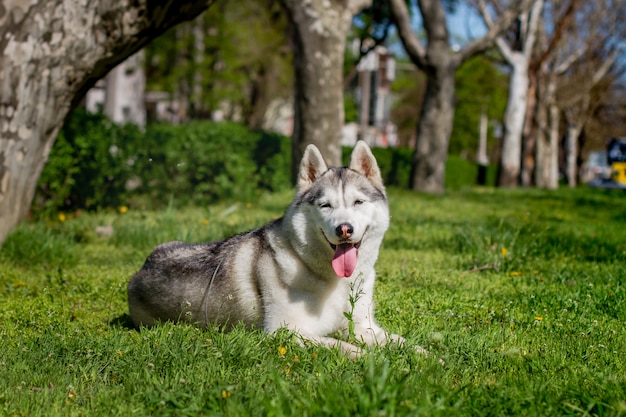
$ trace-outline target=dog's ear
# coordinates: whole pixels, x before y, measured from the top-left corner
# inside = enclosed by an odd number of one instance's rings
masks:
[[[316,179],[328,170],[328,167],[322,155],[316,146],[310,143],[306,148],[303,157],[301,161],[297,186],[299,192],[307,191]]]
[[[384,190],[384,187],[381,174],[375,158],[367,144],[364,141],[358,140],[352,152],[350,162],[349,168],[362,174],[366,177],[377,187]]]

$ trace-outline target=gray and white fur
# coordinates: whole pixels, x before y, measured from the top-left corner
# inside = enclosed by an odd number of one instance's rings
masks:
[[[375,321],[373,311],[374,266],[383,237],[389,225],[388,201],[378,165],[368,145],[358,141],[351,155],[349,167],[328,167],[318,149],[311,144],[306,148],[300,166],[296,197],[282,217],[260,228],[219,241],[195,244],[172,242],[157,246],[128,284],[128,298],[130,315],[136,327],[151,326],[160,321],[188,321],[204,327],[214,325],[228,328],[239,322],[271,332],[284,327],[297,333],[305,340],[331,347],[335,346],[351,356],[359,355],[359,347],[329,336],[339,333],[348,336],[348,320],[343,312],[351,312],[350,291],[357,300],[352,313],[354,334],[359,341],[371,346],[392,341],[403,343],[404,339],[398,335],[386,333]]]

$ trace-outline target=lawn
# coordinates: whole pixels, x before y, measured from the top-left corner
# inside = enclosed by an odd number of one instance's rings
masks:
[[[175,239],[191,241],[214,240],[253,228],[281,215],[292,196],[288,193],[259,195],[255,201],[232,202],[205,207],[170,207],[163,211],[126,210],[65,214],[47,221],[26,222],[13,232],[0,251],[0,414],[9,416],[250,415],[266,416],[299,415],[461,416],[626,415],[626,193],[587,189],[549,191],[523,190],[465,189],[437,197],[390,189],[392,221],[379,257],[376,296],[378,320],[386,329],[406,336],[407,346],[377,348],[353,361],[335,351],[313,346],[302,348],[286,330],[270,335],[237,327],[230,333],[169,324],[139,331],[129,329],[125,289],[128,280],[156,244]],[[97,226],[112,226],[112,236],[96,234]],[[428,357],[414,353],[413,345],[420,345],[432,352]]]

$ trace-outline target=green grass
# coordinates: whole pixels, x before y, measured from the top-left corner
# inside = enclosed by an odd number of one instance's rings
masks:
[[[349,360],[335,351],[317,347],[301,348],[287,331],[271,335],[238,327],[229,333],[170,324],[139,332],[129,329],[125,290],[127,280],[141,265],[154,244],[173,239],[197,241],[221,238],[258,226],[282,214],[291,197],[290,193],[262,195],[257,201],[160,211],[104,212],[22,224],[0,248],[0,416],[137,415],[257,415],[261,416],[306,415],[540,416],[545,415],[626,416],[626,195],[587,189],[557,191],[464,189],[442,196],[430,196],[395,190],[390,191],[392,222],[379,258],[376,294],[378,320],[386,329],[406,335],[409,346],[377,348],[358,360]],[[115,229],[113,237],[99,237],[94,228],[109,225]],[[428,358],[414,353],[410,345],[420,344],[432,352]]]

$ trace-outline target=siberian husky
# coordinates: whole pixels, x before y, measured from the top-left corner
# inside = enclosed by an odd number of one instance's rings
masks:
[[[373,307],[374,267],[383,237],[389,225],[388,202],[377,162],[365,142],[358,141],[352,153],[349,167],[329,167],[314,144],[306,148],[300,165],[296,196],[282,217],[260,228],[221,241],[196,244],[172,242],[157,246],[128,284],[128,299],[131,318],[136,326],[150,326],[159,321],[187,321],[202,326],[215,325],[228,328],[239,322],[271,332],[283,327],[295,332],[304,340],[340,349],[352,357],[361,353],[356,344],[376,345],[390,342],[403,343],[405,339],[395,334],[388,334],[374,320]],[[334,338],[334,334],[344,338],[351,336],[359,343],[353,344]],[[350,334],[348,316],[352,322]]]

